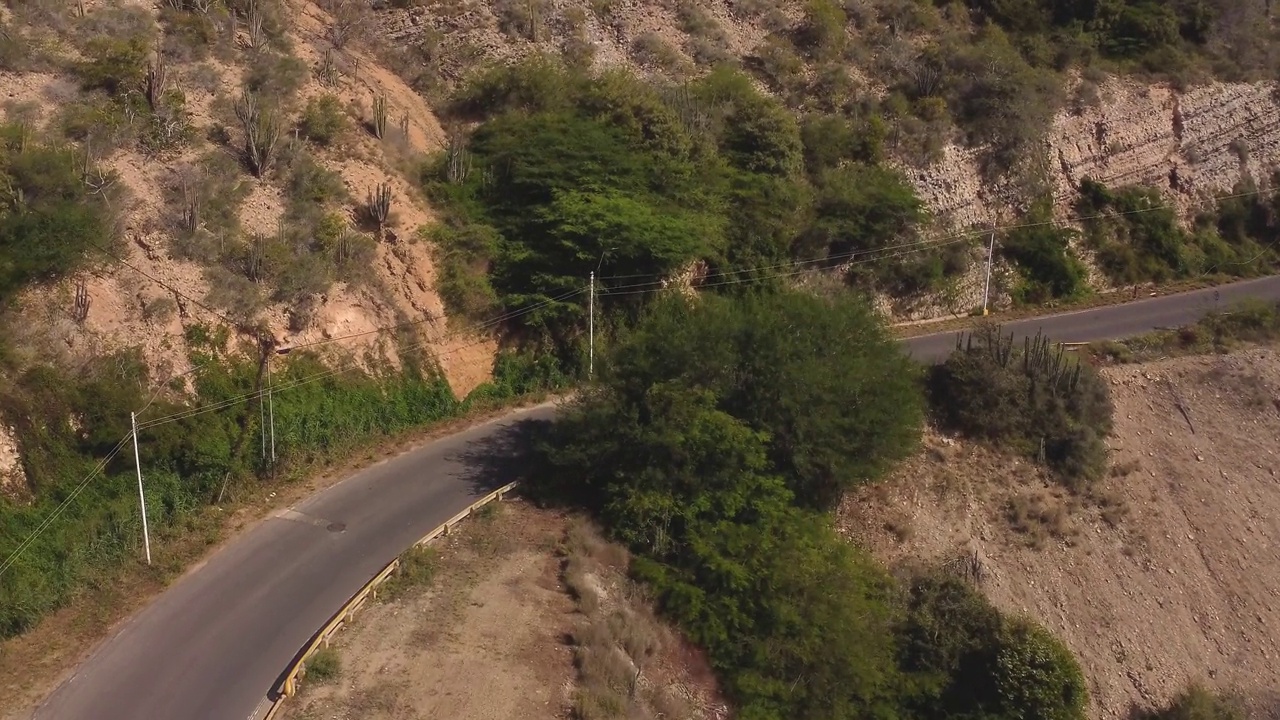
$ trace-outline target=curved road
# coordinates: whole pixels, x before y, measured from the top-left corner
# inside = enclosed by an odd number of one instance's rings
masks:
[[[478,497],[518,476],[514,446],[528,421],[552,417],[553,405],[521,410],[370,467],[291,508],[275,513],[194,569],[116,631],[36,711],[35,718],[56,720],[237,720],[253,718],[266,707],[263,700],[300,649],[350,596],[397,554]],[[1280,276],[1126,304],[1007,323],[1004,329],[1022,337],[1043,330],[1055,340],[1065,342],[1112,339],[1192,322],[1219,303],[1223,306],[1248,297],[1280,300]],[[955,346],[955,332],[913,338],[905,342],[913,357],[936,362]]]

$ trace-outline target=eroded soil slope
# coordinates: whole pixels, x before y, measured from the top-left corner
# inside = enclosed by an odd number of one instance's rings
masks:
[[[720,718],[724,711],[705,659],[653,616],[644,599],[622,576],[628,558],[622,549],[606,543],[583,522],[513,500],[476,515],[440,544],[419,568],[417,583],[385,586],[384,601],[368,605],[333,645],[338,669],[330,678],[306,680],[299,696],[286,704],[280,717],[295,720],[345,719],[384,720],[421,717],[554,719],[571,717]],[[634,700],[625,700],[635,682]]]
[[[981,588],[1003,610],[1030,614],[1061,636],[1078,657],[1089,680],[1094,718],[1128,717],[1131,709],[1164,703],[1192,680],[1247,696],[1256,717],[1280,717],[1280,515],[1280,350],[1266,347],[1223,356],[1178,359],[1106,369],[1117,410],[1111,474],[1091,499],[1075,499],[1055,490],[1034,465],[931,433],[924,450],[898,473],[894,481],[847,500],[840,517],[845,533],[891,564],[975,557],[986,572]]]

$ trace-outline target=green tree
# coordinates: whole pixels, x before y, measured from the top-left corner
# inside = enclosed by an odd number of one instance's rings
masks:
[[[797,240],[795,254],[801,257],[835,256],[845,260],[851,253],[876,250],[894,245],[911,233],[925,218],[924,206],[908,182],[896,171],[871,165],[846,165],[824,172],[818,179],[812,220]],[[859,272],[869,275],[897,261],[891,258],[869,265],[862,263],[856,266]]]

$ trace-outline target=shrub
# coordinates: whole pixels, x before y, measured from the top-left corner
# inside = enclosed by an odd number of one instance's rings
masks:
[[[794,252],[799,257],[831,256],[839,261],[852,260],[857,262],[852,271],[854,280],[868,281],[899,263],[893,256],[876,260],[875,251],[898,244],[903,238],[912,234],[925,217],[922,203],[911,186],[900,173],[889,169],[867,165],[846,165],[823,173],[816,181],[818,188],[812,221],[799,237]],[[856,252],[864,255],[851,257]]]
[[[293,55],[279,53],[271,51],[263,51],[253,55],[245,76],[244,88],[247,92],[271,99],[274,104],[284,105],[291,101],[309,78],[310,71],[306,64]]]
[[[79,172],[85,160],[73,151],[27,143],[22,151],[0,152],[0,305],[5,304],[27,284],[60,278],[81,267],[94,246],[105,249],[111,244],[111,229],[105,209],[92,200]],[[103,175],[103,180],[110,183],[110,175]]]
[[[316,650],[306,662],[306,676],[317,682],[324,683],[337,678],[341,669],[341,659],[336,648],[327,646]]]
[[[1003,337],[997,327],[987,326],[968,335],[967,342],[957,341],[957,350],[943,364],[934,368],[930,380],[930,402],[935,418],[947,428],[1010,447],[1014,451],[1045,461],[1065,484],[1077,490],[1100,477],[1106,467],[1106,449],[1102,439],[1111,430],[1113,410],[1105,381],[1088,365],[1066,355],[1062,349],[1052,350],[1049,341],[1040,335],[1027,339],[1019,350],[1014,347],[1012,336]]]
[[[498,249],[499,236],[491,227],[480,225],[468,225],[458,228],[439,226],[431,234],[431,240],[436,244],[440,270],[440,292],[452,315],[476,319],[490,316],[498,305],[498,297],[488,278],[488,267]]]
[[[90,90],[101,89],[114,96],[140,87],[145,72],[149,48],[145,39],[138,37],[119,39],[111,37],[97,37],[87,43],[84,54],[86,59],[80,62],[76,69],[83,87]]]
[[[1074,231],[1060,227],[1053,222],[1052,211],[1047,201],[1041,200],[1035,204],[1020,226],[1006,233],[999,244],[1001,254],[1019,267],[1023,274],[1023,281],[1015,290],[1015,297],[1018,301],[1035,304],[1057,299],[1074,297],[1085,290],[1086,271],[1083,265],[1071,250],[1069,244],[1075,235]]]
[[[832,57],[841,54],[845,43],[847,18],[841,4],[833,0],[808,0],[805,7],[805,15],[801,32],[802,41],[812,54],[821,57]]]
[[[1088,694],[1081,670],[1068,649],[1058,640],[1041,627],[1029,621],[1005,621],[1001,634],[994,675],[995,688],[1005,717],[1029,720],[1083,720]]]
[[[1077,206],[1085,225],[1087,242],[1096,250],[1099,263],[1114,283],[1131,284],[1143,281],[1163,281],[1210,271],[1246,275],[1260,263],[1274,262],[1275,254],[1258,244],[1258,237],[1269,237],[1268,232],[1245,218],[1251,212],[1227,199],[1219,209],[1220,224],[1214,226],[1203,220],[1196,234],[1189,234],[1180,227],[1176,213],[1154,188],[1129,187],[1112,190],[1087,178],[1081,182],[1081,194]]]
[[[678,74],[684,70],[685,61],[679,51],[655,32],[648,32],[638,36],[632,43],[632,50],[640,62],[669,73]]]
[[[1183,691],[1165,708],[1140,714],[1138,720],[1244,720],[1247,716],[1237,700],[1213,692],[1198,684],[1193,684]]]
[[[291,159],[287,192],[290,205],[290,214],[300,219],[310,211],[329,204],[346,200],[350,197],[346,186],[339,174],[320,165],[311,154],[305,151],[296,153]]]
[[[327,146],[333,143],[345,132],[349,125],[345,110],[337,97],[330,94],[325,94],[310,100],[303,111],[299,122],[300,130],[305,137],[323,146]]]

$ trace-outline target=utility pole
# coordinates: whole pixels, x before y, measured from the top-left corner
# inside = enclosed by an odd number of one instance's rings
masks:
[[[985,318],[990,313],[988,308],[990,283],[993,261],[994,246],[996,234],[992,230],[990,241],[984,290],[984,294],[982,314]]]
[[[589,278],[589,370],[588,372],[589,378],[593,377],[594,359],[594,318],[595,272],[591,271]]]
[[[149,533],[139,454],[136,417],[136,413],[131,412],[132,437],[135,457],[135,466],[137,471],[138,485],[141,509],[142,522],[144,537],[144,542],[147,564],[151,565],[151,558],[149,546]]]
[[[268,401],[268,409],[270,425],[270,441],[271,459],[273,474],[276,461],[276,451],[274,421],[273,394],[273,389],[270,364],[270,357],[268,354],[267,361]]]

